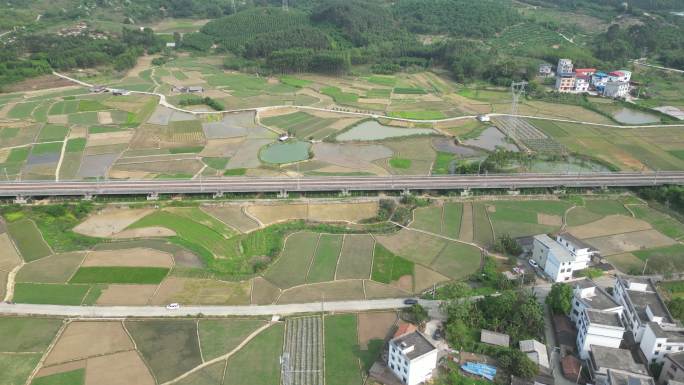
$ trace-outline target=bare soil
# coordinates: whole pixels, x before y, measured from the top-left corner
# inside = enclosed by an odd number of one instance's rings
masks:
[[[100,296],[97,300],[96,304],[106,306],[135,306],[146,305],[154,293],[157,287],[156,285],[110,285],[105,289],[103,290]]]
[[[539,224],[551,226],[562,226],[562,217],[554,215],[545,214],[541,213],[537,213],[537,220]]]
[[[417,292],[422,292],[422,291],[433,287],[433,285],[443,282],[449,281],[449,278],[423,266],[416,263],[414,273],[414,291]]]
[[[87,363],[85,379],[86,377],[85,385],[154,385],[155,381],[142,359],[136,351],[128,351],[115,354],[97,357],[89,359]]]
[[[642,220],[630,217],[619,215],[611,215],[594,222],[579,226],[569,227],[568,230],[571,234],[581,239],[592,238],[616,234],[627,233],[637,231],[648,230],[652,228],[650,224]]]
[[[117,207],[111,207],[97,212],[93,214],[73,229],[76,232],[85,235],[96,237],[109,237],[124,230],[127,227],[153,211],[152,209],[124,209]]]
[[[115,266],[138,267],[164,267],[171,268],[173,265],[173,258],[171,254],[154,249],[142,248],[130,248],[132,249],[112,250],[105,250],[89,252],[81,266]]]
[[[21,264],[22,260],[15,248],[7,233],[2,233],[4,234],[0,234],[0,271],[4,271],[9,272],[15,267]]]
[[[617,254],[645,249],[653,248],[672,245],[678,242],[662,234],[655,230],[640,231],[586,239],[586,242],[600,250],[602,255],[608,255]]]
[[[250,302],[250,292],[251,286],[249,281],[239,282],[229,282],[204,279],[169,277],[162,283],[157,292],[151,300],[151,304],[157,305],[161,305],[174,302],[183,303],[190,303],[198,305],[248,305]]]
[[[146,228],[141,228],[125,230],[114,235],[112,238],[117,239],[144,238],[162,237],[166,237],[175,236],[176,234],[174,231],[167,228],[161,227],[144,227]]]
[[[397,313],[389,311],[389,312],[358,313],[358,342],[361,349],[367,349],[369,340],[380,339],[384,340],[392,332],[392,328],[398,319]]]
[[[86,364],[86,360],[78,360],[80,361],[75,361],[63,364],[60,364],[41,368],[37,374],[36,378],[42,377],[54,374],[85,368]]]
[[[51,365],[79,359],[133,349],[133,345],[123,328],[121,322],[114,321],[100,322],[85,322],[77,321],[70,323],[52,350],[45,361],[45,365]]]

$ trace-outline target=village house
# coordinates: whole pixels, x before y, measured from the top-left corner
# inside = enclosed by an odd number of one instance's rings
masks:
[[[606,385],[608,381],[608,370],[620,370],[634,374],[641,375],[648,375],[647,367],[635,361],[630,351],[625,349],[621,349],[598,346],[592,346],[589,356],[588,362],[591,377],[595,385]]]
[[[684,352],[684,328],[676,326],[662,326],[655,322],[649,322],[646,326],[639,347],[646,360],[651,363],[662,363],[667,353]]]
[[[613,297],[615,301],[623,306],[622,320],[627,328],[632,332],[634,339],[637,343],[641,342],[646,327],[649,322],[653,322],[662,326],[668,326],[672,327],[676,326],[674,321],[667,308],[661,296],[657,293],[655,285],[652,280],[632,277],[625,277],[621,276],[617,278],[613,292]]]
[[[684,381],[684,352],[677,352],[675,353],[666,353],[663,359],[663,364],[660,375],[657,382],[659,385],[672,384],[673,381]]]
[[[568,233],[563,233],[556,236],[555,240],[545,234],[535,235],[533,239],[532,259],[537,262],[541,269],[555,282],[561,282],[571,280],[574,271],[585,269],[589,264],[591,257],[595,251],[587,244]]]
[[[395,376],[400,379],[402,383],[409,385],[416,385],[430,380],[437,365],[438,350],[423,334],[418,331],[413,331],[395,337],[389,343],[389,351],[387,364]]]

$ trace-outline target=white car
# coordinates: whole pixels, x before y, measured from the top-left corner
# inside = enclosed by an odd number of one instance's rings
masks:
[[[176,310],[180,309],[180,304],[178,303],[170,303],[172,304],[168,304],[166,307],[167,310]]]
[[[534,260],[533,259],[529,259],[528,262],[532,267],[537,268],[539,267],[538,263]]]

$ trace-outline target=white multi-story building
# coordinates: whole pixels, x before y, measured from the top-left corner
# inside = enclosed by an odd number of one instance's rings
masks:
[[[684,352],[678,352],[676,353],[666,353],[664,359],[660,375],[657,381],[659,385],[670,384],[674,382],[680,382],[684,381]]]
[[[591,377],[595,385],[607,385],[608,370],[620,370],[631,373],[641,375],[649,375],[646,366],[635,361],[630,350],[624,349],[619,349],[600,346],[592,346],[588,361]]]
[[[649,363],[662,363],[666,354],[684,351],[684,328],[669,326],[662,326],[654,322],[649,322],[645,327],[640,344],[640,349]]]
[[[593,346],[600,346],[619,349],[625,329],[620,320],[622,308],[608,293],[588,278],[575,282],[573,293],[572,309],[570,315],[578,331],[577,340],[578,351],[583,359],[587,358]]]
[[[534,236],[533,244],[532,257],[552,280],[556,282],[561,282],[570,280],[574,271],[583,269],[587,267],[594,251],[590,246],[578,239],[567,233],[562,233],[557,236],[555,240],[544,234]]]
[[[615,82],[630,82],[632,73],[630,71],[624,70],[618,70],[620,71],[615,71],[611,72],[608,74],[609,78],[608,81]]]
[[[653,378],[647,375],[642,375],[622,370],[616,370],[612,369],[608,371],[608,378],[607,385],[654,385],[655,383]]]
[[[575,79],[575,92],[580,93],[587,92],[589,91],[590,81],[590,77],[587,75],[577,75]]]
[[[559,59],[557,67],[557,74],[563,74],[572,73],[573,71],[573,64],[571,60],[572,59]]]
[[[418,331],[414,331],[397,337],[391,340],[389,344],[388,366],[392,371],[404,384],[411,385],[415,385],[431,380],[434,370],[437,366],[438,350],[427,338]]]
[[[629,82],[624,82],[608,81],[605,85],[603,89],[603,96],[613,98],[626,98],[629,94],[630,86]]]
[[[623,306],[622,320],[626,327],[631,331],[636,342],[641,342],[646,326],[650,321],[665,327],[672,327],[676,326],[674,321],[661,297],[657,292],[653,281],[649,279],[618,277],[613,292],[613,299]]]

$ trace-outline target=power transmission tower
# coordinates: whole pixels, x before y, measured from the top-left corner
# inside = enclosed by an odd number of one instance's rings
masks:
[[[518,114],[518,104],[520,97],[524,94],[526,85],[527,86],[528,82],[524,81],[519,82],[512,82],[511,86],[512,98],[511,114],[516,115]]]
[[[282,7],[284,11],[288,11],[288,0],[282,0]]]
[[[231,0],[232,12],[233,14],[236,13],[236,7],[235,0]]]

